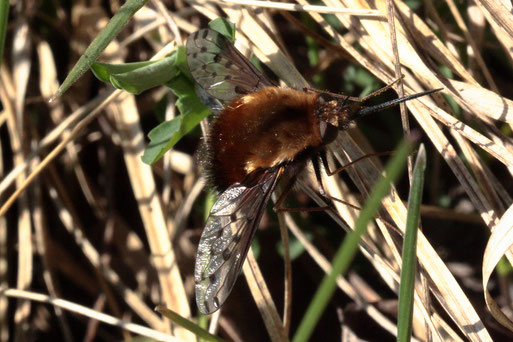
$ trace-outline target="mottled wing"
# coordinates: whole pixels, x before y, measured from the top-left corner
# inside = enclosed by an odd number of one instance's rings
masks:
[[[221,34],[216,31],[209,29],[202,29],[190,35],[187,41],[186,46],[187,61],[192,75],[196,82],[211,95],[225,103],[229,102],[241,95],[251,93],[268,86],[274,86],[272,82],[254,67],[233,45],[230,41]]]
[[[195,285],[197,305],[201,313],[207,314],[213,313],[221,307],[230,293],[244,262],[253,237],[271,194],[282,171],[282,167],[261,171],[251,186],[238,183],[231,186],[220,195],[212,208],[201,237],[198,249],[195,267]]]
[[[210,109],[212,113],[216,115],[220,113],[224,108],[224,106],[222,102],[218,99],[208,93],[200,86],[196,83],[195,86],[195,91],[197,95],[205,106]]]

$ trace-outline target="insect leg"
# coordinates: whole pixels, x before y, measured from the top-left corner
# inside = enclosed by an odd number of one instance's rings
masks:
[[[388,90],[395,84],[404,78],[404,75],[402,75],[402,76],[398,78],[391,83],[382,88],[379,89],[361,98],[355,97],[357,98],[350,97],[349,99],[353,101],[360,102],[364,102],[370,98],[374,97]]]
[[[309,91],[317,93],[326,93],[334,97],[339,98],[347,99],[354,102],[364,102],[369,99],[373,97],[377,96],[384,92],[388,90],[395,84],[405,77],[404,76],[404,75],[395,80],[391,83],[365,96],[360,98],[361,97],[355,97],[338,94],[326,91],[321,91],[313,88],[307,87],[303,88],[304,91]]]
[[[330,210],[331,211],[342,219],[336,210],[335,210],[330,206],[308,207],[291,208],[281,207],[285,199],[291,191],[297,179],[296,174],[290,178],[283,191],[280,195],[273,207],[276,212],[314,212],[325,211]],[[362,209],[358,207],[340,199],[333,197],[326,193],[324,189],[322,181],[320,175],[320,166],[319,162],[318,157],[313,157],[312,161],[314,168],[319,187],[318,190],[321,195],[325,198],[342,203],[355,209],[359,210]]]
[[[340,172],[346,168],[366,158],[383,155],[388,155],[394,153],[393,151],[385,152],[370,154],[365,155],[359,158],[354,161],[339,168],[334,171],[330,171],[328,162],[327,160],[326,151],[322,151],[318,154],[323,164],[325,170],[328,175],[331,176]],[[323,188],[319,192],[322,196],[337,202],[341,203],[358,210],[362,209],[347,202],[326,194],[321,181],[320,172],[316,170],[316,163],[318,168],[319,163],[318,158],[315,163],[313,158],[312,160],[318,181],[318,184]],[[382,221],[385,225],[397,232],[401,235],[401,231],[397,228],[378,215],[378,219]]]
[[[295,208],[291,208],[281,207],[285,199],[291,191],[297,179],[297,175],[293,175],[289,180],[285,186],[283,191],[280,195],[273,207],[273,210],[277,212],[311,212],[331,210],[333,209],[329,206],[317,207],[305,208],[307,207]]]
[[[320,158],[322,161],[325,169],[328,175],[331,176],[328,172],[329,170],[325,151],[321,151],[320,155],[315,156],[311,159],[316,177],[318,185],[318,190],[320,195],[326,198],[346,205],[357,210],[361,210],[361,208],[343,200],[337,198],[330,195],[325,191],[324,186],[322,180],[320,168]]]
[[[333,171],[330,170],[325,151],[321,151],[320,156],[323,166],[325,169],[328,176],[331,176],[339,173],[345,169],[357,163],[358,162],[367,158],[388,155],[390,155],[394,153],[394,151],[381,152],[377,153],[367,154],[347,164],[340,167]]]

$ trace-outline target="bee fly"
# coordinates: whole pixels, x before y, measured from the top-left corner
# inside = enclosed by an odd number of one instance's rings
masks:
[[[192,75],[197,84],[198,93],[202,100],[216,114],[207,137],[207,158],[205,170],[210,181],[220,193],[211,210],[199,243],[194,273],[197,306],[202,314],[211,314],[221,307],[230,293],[241,269],[267,203],[278,181],[285,175],[291,186],[295,179],[291,173],[300,171],[310,159],[319,178],[319,162],[322,161],[327,171],[325,146],[335,139],[339,130],[345,130],[351,121],[363,116],[439,90],[432,90],[397,99],[370,107],[362,107],[359,103],[391,87],[389,86],[364,98],[356,98],[312,90],[300,90],[278,87],[260,72],[221,34],[211,29],[202,29],[189,36],[186,45],[187,61]]]

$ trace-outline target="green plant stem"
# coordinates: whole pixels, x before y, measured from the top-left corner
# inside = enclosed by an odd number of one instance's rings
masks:
[[[215,342],[225,342],[225,340],[221,338],[211,334],[205,329],[204,329],[197,324],[185,318],[173,311],[162,305],[158,305],[155,310],[174,322],[175,323],[190,331],[196,335],[197,337],[202,339],[206,341]]]
[[[2,64],[5,41],[7,26],[9,11],[9,0],[0,0],[0,65]]]

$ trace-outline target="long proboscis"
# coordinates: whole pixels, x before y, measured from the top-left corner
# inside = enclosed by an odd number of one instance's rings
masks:
[[[359,110],[354,114],[354,118],[356,119],[369,114],[381,111],[399,104],[413,99],[431,94],[442,90],[444,88],[439,88],[437,89],[430,90],[423,92],[419,93],[388,101],[377,105],[369,107],[365,107]]]

